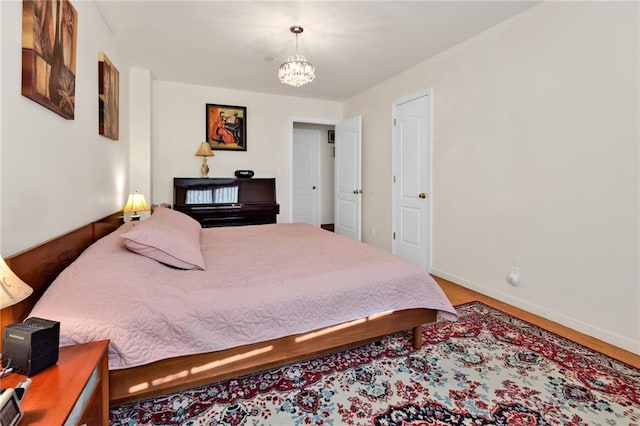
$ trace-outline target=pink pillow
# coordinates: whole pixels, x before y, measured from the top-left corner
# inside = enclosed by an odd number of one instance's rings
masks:
[[[131,251],[171,266],[182,269],[194,269],[205,270],[205,264],[200,247],[200,238],[201,226],[197,221],[183,213],[166,208],[157,208],[149,218],[135,224],[132,229],[122,234],[125,246]]]

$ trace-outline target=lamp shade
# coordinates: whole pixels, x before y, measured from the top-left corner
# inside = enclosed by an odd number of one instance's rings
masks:
[[[1,257],[0,260],[0,310],[16,304],[25,299],[32,294],[33,289],[21,280],[9,267]]]
[[[207,142],[201,142],[201,143],[198,150],[195,155],[198,156],[207,157],[211,157],[215,156],[215,155],[211,149],[209,143]]]
[[[136,191],[136,192],[129,194],[127,202],[123,210],[125,212],[135,212],[146,211],[150,210],[150,209],[145,199],[143,194]]]

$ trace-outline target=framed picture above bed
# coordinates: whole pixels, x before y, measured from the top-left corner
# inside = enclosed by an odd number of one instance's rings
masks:
[[[74,119],[75,107],[76,63],[77,47],[77,25],[78,16],[75,9],[68,0],[56,0],[46,1],[24,0],[22,18],[22,79],[21,94],[67,119]]]
[[[98,52],[98,84],[99,124],[98,128],[99,134],[114,140],[119,140],[119,72],[107,56],[102,52]]]
[[[212,149],[216,150],[247,151],[246,127],[247,123],[247,108],[243,106],[236,106],[212,104],[206,104],[206,137]]]

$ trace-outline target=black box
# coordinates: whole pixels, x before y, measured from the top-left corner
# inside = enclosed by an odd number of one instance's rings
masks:
[[[58,360],[60,326],[59,322],[38,318],[29,318],[21,323],[13,324],[4,328],[3,339],[2,364],[4,368],[9,367],[22,374],[31,376],[47,367],[55,364]]]
[[[254,175],[254,171],[252,170],[236,170],[235,172],[235,176],[238,178],[252,178]]]

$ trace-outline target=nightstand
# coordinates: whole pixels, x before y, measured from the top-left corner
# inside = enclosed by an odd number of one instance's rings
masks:
[[[54,425],[108,425],[109,417],[108,411],[109,403],[108,393],[109,389],[108,378],[108,340],[100,341],[60,348],[58,361],[56,365],[47,368],[31,377],[32,383],[25,393],[22,405],[24,416],[20,424],[49,426]],[[14,373],[8,375],[0,381],[0,386],[4,388],[13,387],[27,376]]]

